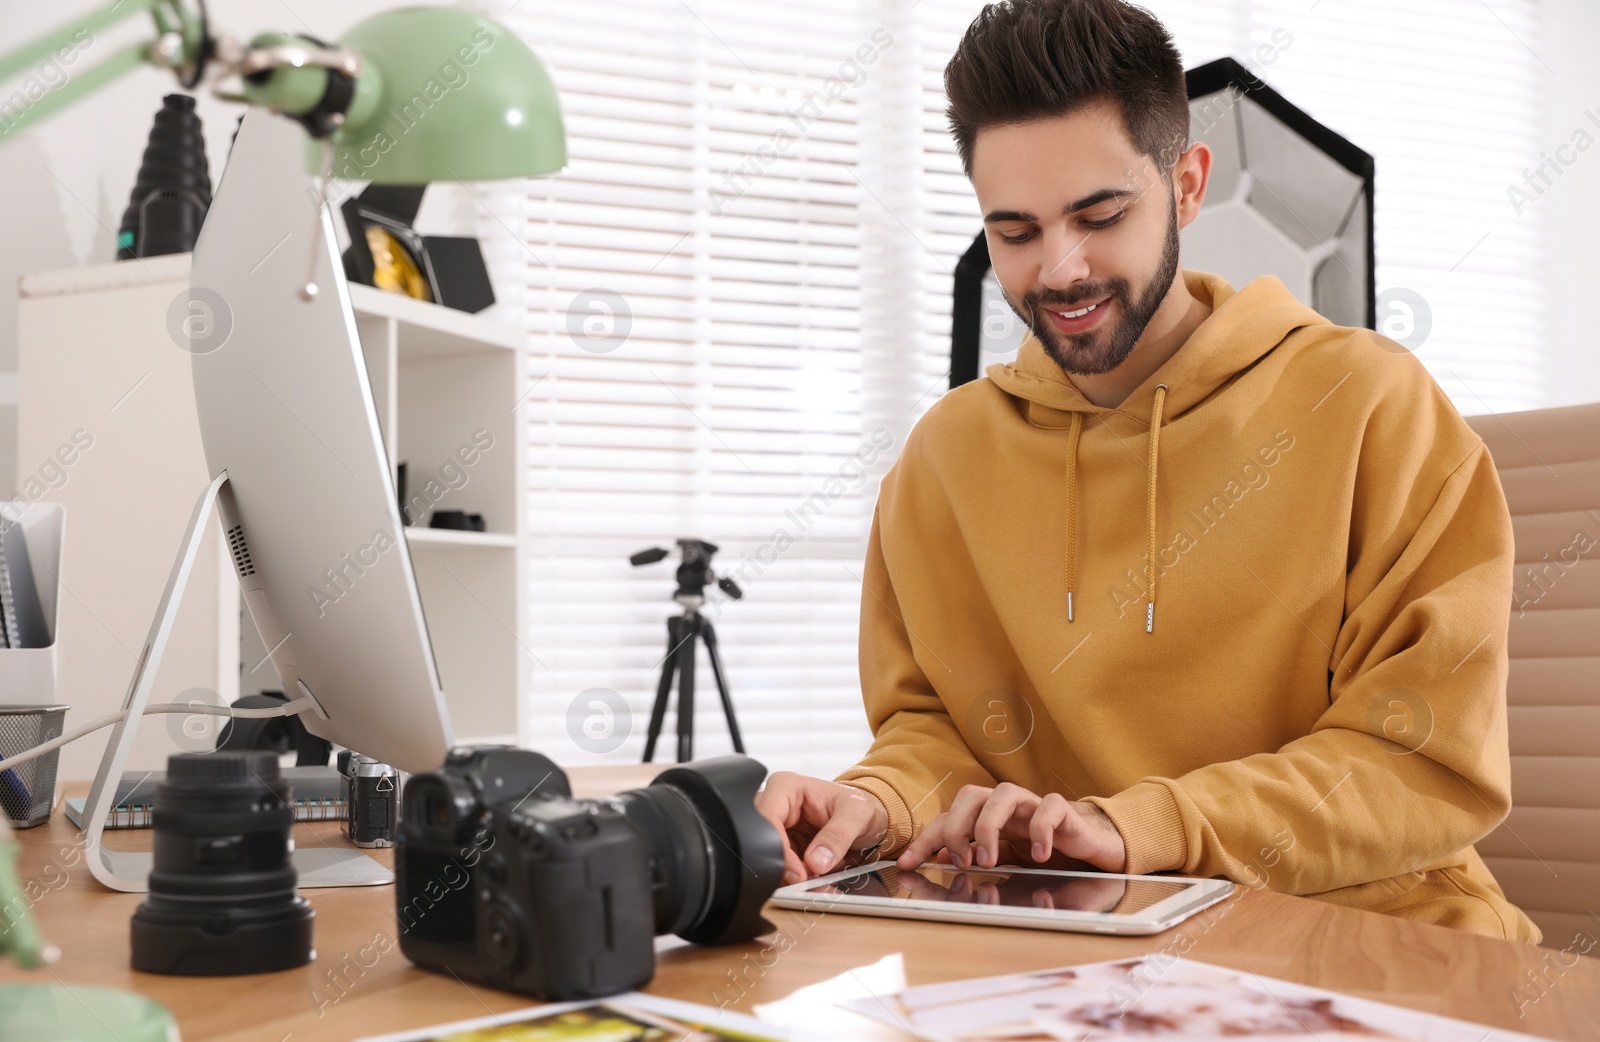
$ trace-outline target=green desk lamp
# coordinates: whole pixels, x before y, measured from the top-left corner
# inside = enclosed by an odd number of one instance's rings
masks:
[[[86,36],[146,12],[155,23],[155,38],[131,45],[49,89],[24,78],[21,107],[11,102],[0,116],[0,147],[39,121],[144,63],[172,70],[185,90],[211,79],[217,96],[269,108],[302,124],[307,132],[307,170],[322,175],[311,223],[318,237],[327,177],[395,184],[502,179],[556,173],[566,164],[565,134],[556,91],[540,61],[521,40],[493,21],[464,9],[417,6],[384,12],[355,25],[335,46],[298,34],[264,33],[246,46],[211,32],[203,0],[119,0],[0,57],[0,85],[75,52]],[[42,1042],[176,1042],[179,1033],[161,1005],[127,991],[60,985],[0,985],[0,1037]],[[16,845],[0,813],[0,905],[8,925],[0,933],[0,958],[9,953],[24,967],[37,967],[55,958],[27,913],[31,902],[15,877]],[[317,288],[308,280],[302,295],[313,297]],[[220,89],[236,76],[235,89]]]
[[[24,79],[23,106],[9,105],[0,121],[0,146],[25,129],[143,63],[170,69],[187,90],[209,79],[218,97],[266,107],[301,123],[308,132],[308,170],[322,174],[316,207],[321,208],[328,177],[336,172],[347,179],[396,184],[486,180],[556,173],[566,165],[565,135],[556,91],[541,63],[525,43],[493,21],[469,10],[441,7],[409,7],[383,12],[355,25],[335,46],[303,35],[266,32],[242,47],[230,37],[211,33],[203,0],[191,9],[183,0],[118,0],[109,7],[68,24],[0,58],[0,83],[74,53],[85,37],[132,16],[148,12],[156,27],[155,39],[128,47],[50,89]],[[312,257],[320,247],[321,221],[313,220]],[[308,277],[301,294],[309,300],[318,290]],[[236,76],[237,88],[221,89]]]
[[[557,94],[542,64],[524,42],[493,21],[471,11],[444,7],[409,7],[383,12],[355,25],[335,46],[296,34],[266,33],[242,47],[229,37],[211,35],[203,2],[191,9],[181,0],[118,0],[108,8],[64,26],[0,57],[0,84],[78,49],[85,33],[99,32],[135,14],[150,13],[158,33],[153,40],[135,44],[49,88],[23,90],[24,105],[10,104],[0,123],[0,146],[34,124],[144,63],[172,70],[186,90],[210,78],[219,97],[261,105],[302,122],[312,138],[329,142],[349,160],[350,177],[381,183],[421,183],[443,180],[485,180],[557,173],[566,163],[565,137]],[[308,156],[309,172],[316,172],[317,149]],[[239,77],[235,90],[221,89],[231,77]]]

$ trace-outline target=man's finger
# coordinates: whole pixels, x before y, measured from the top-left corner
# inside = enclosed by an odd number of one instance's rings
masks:
[[[940,814],[909,843],[896,860],[897,866],[902,869],[914,869],[930,859],[931,855],[944,848],[943,831],[948,814]]]
[[[783,884],[792,884],[804,881],[808,878],[808,873],[802,860],[793,848],[785,835],[782,847],[784,866],[784,872],[782,880]]]
[[[943,839],[944,846],[950,851],[952,861],[959,867],[966,868],[971,866],[971,841],[978,816],[993,794],[995,789],[968,784],[960,790],[947,811]]]
[[[1049,793],[1042,799],[1031,817],[1028,828],[1029,836],[1032,845],[1031,856],[1034,862],[1043,862],[1049,859],[1054,849],[1054,839],[1057,829],[1071,812],[1068,801],[1058,793]]]
[[[803,793],[795,783],[796,776],[781,772],[771,776],[763,789],[757,793],[754,801],[757,811],[773,825],[779,836],[785,865],[783,879],[785,883],[800,882],[807,878],[803,862],[794,849],[789,830],[799,823],[803,801]]]
[[[1019,786],[1003,784],[995,789],[977,815],[972,834],[977,847],[976,863],[981,867],[990,868],[999,863],[1001,851],[1001,830],[1007,827],[1018,814],[1031,815],[1031,803],[1039,799],[1033,793]]]
[[[803,859],[807,868],[815,874],[822,875],[838,867],[859,837],[870,829],[873,817],[871,804],[865,799],[848,798],[839,800],[834,804],[832,814],[817,832],[807,849]]]

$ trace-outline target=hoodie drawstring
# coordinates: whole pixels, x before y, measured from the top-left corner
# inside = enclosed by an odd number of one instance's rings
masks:
[[[1147,567],[1148,597],[1145,632],[1153,632],[1156,574],[1156,488],[1160,424],[1168,385],[1160,384],[1156,386],[1150,427],[1147,481],[1147,508],[1148,560]],[[1083,423],[1083,413],[1073,410],[1071,417],[1066,465],[1066,486],[1067,510],[1065,569],[1067,618],[1069,622],[1074,618],[1073,602],[1076,580],[1076,554],[1077,458]]]
[[[1077,456],[1083,420],[1082,413],[1075,411],[1071,413],[1066,471],[1067,519],[1066,536],[1066,597],[1067,617],[1069,622],[1073,620],[1073,598],[1076,576],[1076,513],[1077,493],[1076,482]]]
[[[1158,448],[1161,417],[1167,385],[1159,384],[1155,389],[1152,417],[1149,438],[1147,507],[1149,551],[1148,566],[1148,580],[1149,600],[1147,608],[1146,632],[1153,632],[1153,620],[1155,605],[1156,563],[1156,526],[1155,515]]]

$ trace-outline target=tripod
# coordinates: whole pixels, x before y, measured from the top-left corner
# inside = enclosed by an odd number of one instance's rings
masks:
[[[667,618],[667,648],[651,716],[643,762],[652,762],[675,675],[678,681],[677,733],[679,763],[692,760],[696,640],[705,643],[735,751],[742,754],[744,749],[712,623],[701,616],[699,608],[705,603],[705,587],[713,582],[728,596],[739,600],[743,592],[731,578],[716,576],[710,565],[718,546],[699,539],[679,539],[677,543],[683,560],[676,572],[678,586],[673,599],[685,608],[680,616]],[[664,560],[670,551],[658,547],[638,552],[629,558],[634,567]]]
[[[643,762],[651,762],[662,726],[674,676],[678,678],[677,737],[679,762],[692,761],[696,640],[704,641],[735,751],[742,754],[744,750],[712,623],[699,614],[698,604],[686,604],[683,615],[667,618],[668,652],[664,661],[649,724]]]

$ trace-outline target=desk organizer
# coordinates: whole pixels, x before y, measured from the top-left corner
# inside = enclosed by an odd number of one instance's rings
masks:
[[[57,613],[65,510],[60,504],[40,502],[26,504],[14,500],[0,504],[0,532],[13,535],[2,542],[14,552],[24,547],[38,606],[32,617],[35,627],[42,625],[45,637],[38,647],[0,647],[0,759],[60,735],[67,706],[55,705],[58,668]],[[0,804],[16,827],[30,827],[46,821],[54,802],[58,751],[0,774]]]
[[[13,768],[0,771],[0,802],[12,824],[18,828],[29,828],[48,821],[54,801],[59,750],[54,751]],[[67,705],[37,705],[33,706],[0,706],[0,759],[27,750],[61,735]]]

